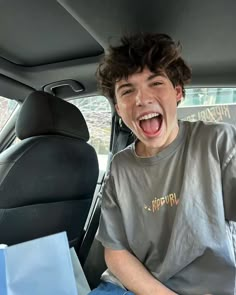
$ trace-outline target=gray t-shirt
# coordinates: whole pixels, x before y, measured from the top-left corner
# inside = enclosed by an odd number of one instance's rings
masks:
[[[155,156],[148,158],[140,158],[135,153],[135,146],[132,145],[116,155],[113,160],[103,190],[102,210],[97,238],[106,247],[119,250],[126,249],[135,255],[154,276],[165,285],[179,294],[188,295],[204,294],[225,295],[234,294],[235,286],[235,229],[236,213],[236,129],[233,125],[197,122],[179,122],[180,129],[176,139],[166,148]],[[121,285],[118,279],[108,270],[103,275],[102,279]]]

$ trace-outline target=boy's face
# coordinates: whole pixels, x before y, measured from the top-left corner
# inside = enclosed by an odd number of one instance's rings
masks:
[[[176,86],[174,87],[172,83],[164,73],[156,74],[152,73],[149,69],[145,68],[142,72],[131,75],[127,79],[122,79],[115,84],[115,93],[117,101],[116,108],[117,112],[124,122],[133,132],[138,137],[139,141],[136,147],[136,151],[139,156],[153,156],[170,144],[176,137],[178,133],[177,110],[177,102],[181,100],[182,96],[182,86]]]

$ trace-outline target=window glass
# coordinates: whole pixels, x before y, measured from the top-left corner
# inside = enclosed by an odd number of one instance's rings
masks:
[[[111,129],[111,118],[112,118],[110,105],[108,101],[105,97],[101,96],[94,96],[92,97],[87,97],[70,100],[70,102],[78,107],[83,115],[87,123],[90,135],[89,143],[94,147],[97,153],[99,162],[99,169],[105,171],[107,164],[110,143]]]
[[[10,99],[0,96],[0,131],[2,130],[6,123],[9,119],[16,108],[16,106],[19,104],[14,100]]]
[[[185,99],[181,103],[181,107],[188,106],[193,106],[208,105],[206,106],[221,104],[231,104],[236,103],[236,88],[194,88],[190,89],[186,89],[186,94]]]
[[[194,121],[198,120],[216,122],[226,122],[236,124],[236,88],[195,88],[191,89],[186,89],[186,94],[185,99],[181,103],[178,108],[178,117],[183,120]]]

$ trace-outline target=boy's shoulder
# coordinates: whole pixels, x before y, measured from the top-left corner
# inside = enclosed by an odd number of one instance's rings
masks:
[[[236,138],[236,126],[228,123],[214,122],[209,122],[197,121],[195,122],[185,122],[184,125],[187,126],[189,141],[194,149],[207,150],[212,151],[217,150],[221,154],[229,154],[235,148]]]
[[[126,161],[133,158],[134,154],[134,143],[131,144],[125,148],[118,152],[113,156],[112,161],[114,163],[119,163],[123,161]]]
[[[133,143],[128,146],[115,154],[112,159],[110,165],[110,172],[114,172],[115,174],[118,170],[119,171],[127,170],[127,166],[130,169],[136,165],[135,154],[134,150],[135,148],[135,143]]]
[[[199,134],[199,136],[208,136],[212,138],[224,136],[229,137],[233,139],[236,135],[236,126],[228,123],[218,122],[214,122],[196,121],[194,122],[182,121],[182,124],[185,124],[191,133],[194,133],[195,135]]]

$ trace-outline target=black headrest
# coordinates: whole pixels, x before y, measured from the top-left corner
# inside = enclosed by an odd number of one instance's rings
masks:
[[[77,107],[72,104],[50,94],[43,92],[39,91],[35,91],[28,96],[24,102],[21,108],[16,124],[16,134],[20,139],[24,139],[30,137],[40,135],[44,135],[55,134],[78,138],[83,140],[88,141],[89,135],[88,128],[83,116]]]

